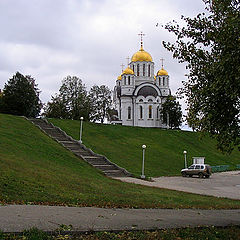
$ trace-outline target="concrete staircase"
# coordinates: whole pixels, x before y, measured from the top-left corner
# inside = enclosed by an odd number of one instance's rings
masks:
[[[133,175],[123,168],[121,168],[115,164],[111,162],[104,156],[95,153],[90,149],[86,148],[86,146],[73,139],[73,138],[69,136],[63,131],[59,128],[48,122],[47,120],[43,119],[29,119],[30,121],[38,127],[45,133],[52,138],[62,145],[67,149],[73,152],[74,154],[90,164],[92,166],[98,169],[103,172],[106,176],[115,177],[122,177],[131,176]]]

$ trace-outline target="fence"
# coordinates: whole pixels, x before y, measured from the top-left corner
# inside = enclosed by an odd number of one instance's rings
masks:
[[[230,170],[230,165],[220,165],[216,166],[211,166],[212,170],[212,172],[223,172],[229,170]],[[237,164],[236,167],[238,169],[240,169],[240,164]],[[233,168],[235,167],[231,168],[231,169],[235,169]]]

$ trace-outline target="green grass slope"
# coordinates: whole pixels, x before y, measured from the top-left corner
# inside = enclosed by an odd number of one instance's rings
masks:
[[[181,170],[184,166],[184,160],[183,151],[187,150],[188,165],[192,164],[192,157],[202,156],[206,157],[205,162],[213,166],[218,165],[230,165],[233,167],[240,163],[240,156],[239,151],[235,150],[231,155],[224,155],[216,149],[216,143],[211,138],[207,137],[200,139],[199,134],[194,132],[175,130],[168,130],[153,128],[145,128],[95,124],[94,123],[84,122],[83,127],[83,143],[97,153],[105,155],[110,160],[131,172],[139,176],[141,174],[142,158],[142,151],[141,147],[144,143],[147,147],[146,152],[145,171],[146,175],[151,177],[171,175],[179,175]],[[79,139],[79,121],[52,119],[48,120],[57,126],[58,126],[75,139]]]
[[[99,172],[77,157],[47,136],[31,123],[23,118],[0,114],[0,203],[27,203],[48,204],[63,205],[61,204],[84,206],[134,207],[149,208],[236,208],[240,208],[240,202],[238,201],[217,198],[161,189],[146,187],[138,185],[125,183],[105,177]]]

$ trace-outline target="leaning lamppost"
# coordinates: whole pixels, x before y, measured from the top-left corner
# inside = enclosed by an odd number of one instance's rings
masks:
[[[82,143],[82,129],[83,121],[83,117],[80,117],[80,136],[79,143]]]
[[[146,145],[142,145],[143,152],[143,156],[142,167],[142,173],[141,178],[144,179],[145,179],[144,171],[144,167],[145,153]]]
[[[187,152],[185,149],[183,152],[184,156],[185,166],[186,169],[187,167],[187,162],[186,158]]]

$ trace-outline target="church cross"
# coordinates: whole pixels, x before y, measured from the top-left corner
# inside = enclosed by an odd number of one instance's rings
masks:
[[[163,67],[163,61],[165,61],[165,59],[161,58],[160,60],[162,63],[162,69]]]
[[[123,64],[119,65],[122,67],[122,73],[125,65]]]
[[[127,59],[127,65],[129,66],[130,57],[129,56],[125,59]]]
[[[141,36],[140,37],[141,41],[141,48],[143,48],[143,36],[145,36],[145,35],[141,30],[141,33],[137,35]]]

